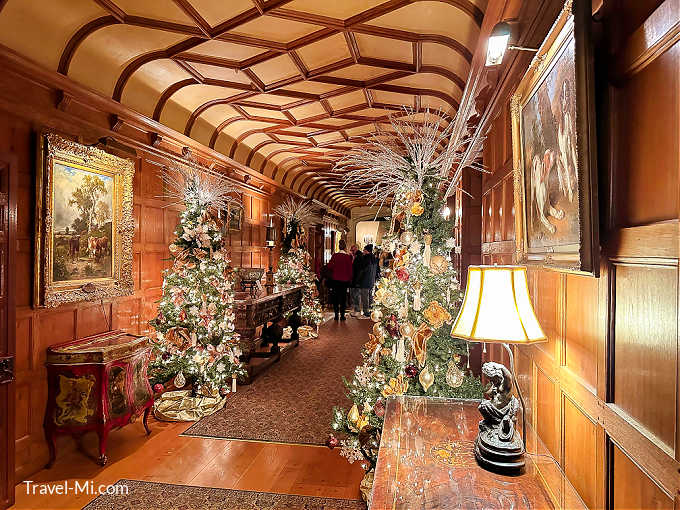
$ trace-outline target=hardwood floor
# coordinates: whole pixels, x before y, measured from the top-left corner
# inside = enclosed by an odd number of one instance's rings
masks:
[[[109,464],[103,468],[79,451],[66,452],[59,456],[52,469],[39,471],[31,480],[37,483],[69,481],[72,486],[76,481],[93,480],[95,488],[101,484],[111,484],[122,478],[191,485],[315,496],[359,499],[359,485],[364,473],[358,464],[350,464],[335,451],[319,446],[295,445],[179,436],[192,423],[168,423],[151,420],[152,435],[147,438],[140,422],[111,433],[108,448]],[[92,499],[95,495],[28,495],[25,482],[16,485],[16,504],[11,509],[80,509]],[[83,441],[84,452],[92,456],[96,450],[96,435],[88,434]]]

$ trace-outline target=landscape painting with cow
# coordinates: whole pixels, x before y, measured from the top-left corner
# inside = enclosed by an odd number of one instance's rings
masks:
[[[71,165],[55,162],[53,176],[53,228],[52,232],[53,252],[52,274],[54,283],[112,277],[113,237],[113,191],[114,181],[112,176]]]

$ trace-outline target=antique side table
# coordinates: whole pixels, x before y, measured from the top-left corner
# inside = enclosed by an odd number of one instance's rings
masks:
[[[51,346],[47,351],[48,399],[44,423],[44,428],[50,456],[47,468],[51,466],[56,456],[56,435],[69,434],[78,439],[87,431],[95,431],[99,438],[99,465],[105,465],[107,461],[106,450],[108,434],[112,428],[119,428],[133,421],[143,412],[143,422],[147,435],[151,433],[147,421],[154,398],[147,376],[147,368],[151,349],[147,338],[131,335],[121,330],[117,330]]]
[[[402,510],[411,509],[434,510],[462,509],[507,510],[563,509],[578,510],[587,508],[547,450],[529,427],[525,473],[514,476],[495,474],[480,467],[474,458],[474,442],[480,417],[478,410],[479,400],[440,399],[441,398],[413,397],[394,397],[387,402],[384,426],[374,480],[371,510]]]

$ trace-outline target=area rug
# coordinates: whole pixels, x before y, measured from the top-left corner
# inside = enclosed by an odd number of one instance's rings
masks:
[[[215,488],[179,485],[122,479],[114,485],[122,488],[127,485],[128,495],[105,494],[99,496],[82,509],[85,510],[141,510],[158,509],[171,510],[175,509],[192,510],[279,510],[287,509],[300,510],[366,510],[366,506],[362,501],[331,498],[315,497]]]
[[[189,428],[183,435],[230,439],[253,440],[301,444],[323,444],[329,433],[333,406],[352,406],[345,394],[346,389],[341,378],[350,378],[355,368],[361,361],[361,347],[368,339],[368,332],[373,323],[369,320],[349,318],[347,321],[330,321],[321,326],[318,338],[301,340],[299,346],[288,351],[278,363],[273,364],[255,378],[252,384],[238,387],[237,392],[228,396],[225,407],[211,416],[205,417]]]

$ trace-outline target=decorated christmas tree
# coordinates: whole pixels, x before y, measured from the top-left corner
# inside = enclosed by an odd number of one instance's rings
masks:
[[[318,292],[315,282],[315,275],[311,268],[311,257],[306,248],[304,241],[304,229],[318,221],[311,204],[296,201],[289,197],[285,202],[275,209],[275,213],[282,218],[282,252],[274,278],[277,285],[300,284],[304,286],[301,310],[299,314],[302,320],[309,324],[321,325],[323,313],[318,297]]]
[[[158,315],[151,323],[155,330],[153,358],[149,366],[149,372],[152,383],[164,383],[172,379],[178,389],[192,383],[195,392],[206,395],[225,394],[232,385],[232,378],[246,373],[239,361],[238,335],[234,331],[233,301],[234,297],[232,271],[229,258],[223,244],[220,221],[212,212],[236,206],[235,188],[222,179],[195,169],[181,169],[174,175],[165,173],[163,178],[169,190],[167,196],[177,198],[183,203],[185,208],[180,214],[180,222],[175,230],[176,239],[169,247],[173,260],[172,267],[164,271],[163,293],[158,305]]]
[[[372,203],[392,201],[391,231],[382,239],[382,249],[394,254],[393,266],[376,285],[371,317],[374,323],[362,353],[364,362],[357,367],[351,380],[345,382],[352,405],[350,409],[335,408],[332,428],[345,438],[329,437],[329,446],[342,446],[341,453],[351,461],[360,460],[369,471],[375,467],[387,397],[403,395],[473,398],[482,397],[481,381],[471,373],[462,355],[469,355],[466,342],[450,338],[450,328],[460,306],[462,294],[456,274],[450,262],[450,253],[455,244],[452,237],[453,223],[447,217],[446,198],[456,186],[450,183],[449,172],[460,165],[475,166],[464,159],[459,148],[449,142],[452,125],[445,126],[441,115],[406,113],[408,120],[391,120],[391,130],[380,133],[342,159],[338,167],[346,170],[344,186],[368,187]]]

